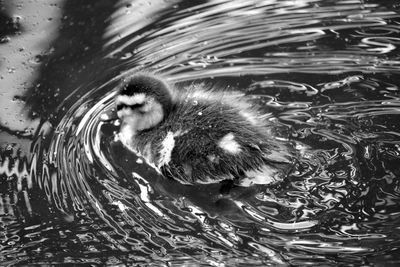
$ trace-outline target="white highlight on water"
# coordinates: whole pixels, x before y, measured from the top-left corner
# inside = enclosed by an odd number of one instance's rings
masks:
[[[250,186],[254,184],[266,184],[264,185],[270,184],[279,180],[279,177],[276,176],[279,174],[278,172],[267,165],[262,166],[259,170],[253,170],[245,172],[245,174],[246,178],[245,178],[240,181],[240,185],[243,186]]]

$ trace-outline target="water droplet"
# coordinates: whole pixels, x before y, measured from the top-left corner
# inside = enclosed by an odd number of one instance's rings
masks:
[[[13,97],[12,100],[14,102],[24,102],[24,101],[23,97],[17,95]]]
[[[13,67],[7,67],[7,72],[11,74],[11,73],[15,73],[15,68]]]
[[[38,55],[37,55],[30,59],[29,62],[34,64],[38,64],[42,62],[44,60],[45,56],[45,55],[40,54]]]
[[[24,130],[24,134],[23,135],[27,136],[28,135],[32,135],[34,131],[34,128],[30,127],[29,127]]]
[[[198,105],[198,101],[196,100],[195,100],[192,102],[194,106]]]
[[[5,36],[0,39],[0,43],[6,43],[10,41],[12,39],[10,37],[6,36]]]

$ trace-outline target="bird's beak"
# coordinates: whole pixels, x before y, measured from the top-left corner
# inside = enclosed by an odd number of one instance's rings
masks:
[[[100,120],[104,122],[113,122],[120,119],[119,118],[117,115],[117,111],[115,109],[111,109],[104,112],[100,115]]]

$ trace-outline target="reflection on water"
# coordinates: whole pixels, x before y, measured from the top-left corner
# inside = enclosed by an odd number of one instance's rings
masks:
[[[4,6],[0,19],[9,21],[21,12],[21,31],[16,35],[17,28],[0,28],[1,48],[6,46],[11,52],[3,56],[0,67],[3,85],[0,90],[7,113],[1,113],[0,144],[0,261],[4,264],[37,264],[78,263],[103,264],[152,263],[160,265],[195,265],[213,266],[256,265],[356,264],[399,263],[400,211],[400,154],[399,43],[399,6],[388,1],[228,1],[220,0],[198,1],[121,1],[115,5],[105,1],[85,1],[78,6],[73,0],[47,4],[58,9],[57,17],[51,7],[45,16],[56,29],[57,35],[48,40],[52,44],[40,54],[12,61],[18,51],[18,40],[29,42],[32,18],[24,5]],[[235,187],[227,194],[220,194],[220,185],[185,186],[164,178],[114,139],[119,126],[117,121],[107,121],[107,115],[112,111],[116,85],[122,77],[139,69],[148,69],[161,72],[171,81],[182,85],[200,81],[245,91],[272,116],[279,137],[289,140],[300,155],[294,169],[282,183],[273,186]],[[24,72],[22,66],[33,63],[35,67]],[[33,35],[31,42],[37,42],[43,35]],[[18,73],[6,71],[17,67]]]

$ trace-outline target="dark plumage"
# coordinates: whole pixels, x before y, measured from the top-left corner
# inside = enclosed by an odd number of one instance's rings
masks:
[[[226,179],[233,179],[243,184],[262,183],[267,184],[281,179],[284,174],[280,164],[291,164],[291,156],[285,143],[275,139],[270,126],[264,117],[258,114],[258,107],[248,101],[242,93],[208,89],[204,89],[202,85],[193,85],[185,89],[178,89],[168,85],[158,77],[143,73],[132,76],[123,83],[116,98],[118,115],[122,121],[120,135],[120,139],[128,148],[144,157],[149,163],[154,165],[164,175],[188,184],[205,183],[211,183]]]

